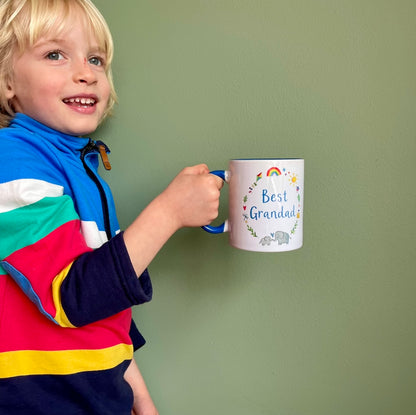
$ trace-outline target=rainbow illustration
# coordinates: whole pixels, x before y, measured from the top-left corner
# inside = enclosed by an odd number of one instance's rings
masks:
[[[281,174],[281,170],[280,172],[279,168],[275,167],[271,167],[267,172],[267,177],[274,176],[280,176]]]

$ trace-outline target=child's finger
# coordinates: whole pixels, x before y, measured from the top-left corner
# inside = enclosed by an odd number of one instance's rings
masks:
[[[188,174],[195,174],[193,175],[205,174],[209,173],[209,170],[207,165],[205,164],[198,164],[200,165],[189,166],[191,167],[186,167],[183,171],[183,173]]]
[[[215,178],[215,181],[216,185],[219,190],[222,189],[223,185],[224,185],[224,181],[219,177],[215,175],[211,175]]]

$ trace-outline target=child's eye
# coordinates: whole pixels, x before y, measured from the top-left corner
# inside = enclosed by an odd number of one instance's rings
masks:
[[[63,56],[61,52],[59,51],[50,51],[46,56],[47,59],[52,60],[58,60],[63,59]]]
[[[100,57],[94,56],[90,58],[89,59],[89,63],[93,65],[100,66],[104,66],[104,59]]]

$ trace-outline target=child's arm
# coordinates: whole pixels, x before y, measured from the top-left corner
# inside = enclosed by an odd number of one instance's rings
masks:
[[[182,227],[194,227],[206,225],[217,217],[218,211],[220,190],[223,184],[222,180],[215,176],[210,174],[207,165],[202,164],[192,167],[188,167],[181,171],[164,191],[150,203],[131,225],[124,231],[124,241],[132,263],[137,275],[140,276],[144,270],[150,263],[156,254],[173,234]]]
[[[129,383],[132,389],[134,397],[134,401],[132,411],[132,415],[158,415],[158,412],[155,406],[147,388],[144,380],[136,363],[133,358],[124,376],[125,380]]]
[[[19,155],[29,169],[31,179],[26,179],[27,175],[23,168],[15,169],[10,165],[15,158],[14,144],[5,140],[0,157],[0,176],[4,181],[0,186],[0,225],[1,233],[0,256],[0,274],[8,274],[18,283],[22,290],[47,318],[62,326],[69,327],[80,327],[116,314],[130,307],[150,300],[152,293],[151,283],[147,272],[143,272],[158,251],[174,232],[182,226],[197,226],[209,223],[217,214],[220,179],[208,173],[208,167],[201,165],[185,169],[175,178],[165,191],[150,204],[125,233],[119,234],[98,248],[93,249],[87,245],[81,230],[82,223],[75,209],[73,201],[60,184],[60,177],[56,178],[48,166],[38,161],[33,153],[22,148]]]

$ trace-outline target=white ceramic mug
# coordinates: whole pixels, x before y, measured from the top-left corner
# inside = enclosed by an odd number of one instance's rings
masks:
[[[285,159],[238,159],[230,160],[228,170],[217,170],[210,173],[220,176],[229,186],[229,217],[221,226],[204,226],[203,229],[211,233],[218,233],[229,232],[229,239],[230,245],[243,250],[266,252],[278,252],[289,251],[301,248],[303,243],[303,206],[304,184],[304,159]]]

